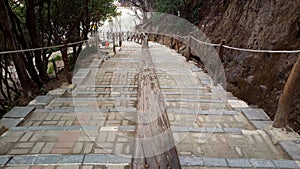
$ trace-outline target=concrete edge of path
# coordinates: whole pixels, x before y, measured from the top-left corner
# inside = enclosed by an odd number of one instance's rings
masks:
[[[17,166],[23,166],[46,165],[103,165],[107,166],[110,165],[119,165],[126,166],[130,165],[131,161],[131,157],[126,157],[109,154],[98,154],[76,155],[66,155],[56,154],[52,155],[46,154],[38,154],[34,155],[28,155],[6,156],[0,156],[0,167]],[[199,157],[184,156],[179,156],[180,162],[181,160],[181,165],[185,167],[189,166],[206,167],[217,167],[240,168],[276,168],[295,169],[299,169],[300,161],[290,160],[265,159],[249,158],[238,158],[234,159],[228,158]]]

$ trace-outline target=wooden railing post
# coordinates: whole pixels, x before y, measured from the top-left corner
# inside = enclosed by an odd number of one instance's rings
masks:
[[[190,33],[188,38],[187,47],[186,61],[189,61],[191,56],[191,47],[192,33]]]
[[[143,34],[140,34],[140,39],[139,44],[142,44],[144,39],[144,38]]]
[[[62,52],[62,56],[64,64],[64,72],[67,77],[67,80],[69,84],[72,84],[72,77],[70,73],[70,63],[68,58],[67,49],[67,40],[64,40],[63,43],[64,47],[63,45]]]
[[[224,51],[224,47],[223,46],[225,45],[226,41],[225,39],[222,39],[220,45],[219,56],[223,64],[224,61],[225,63],[226,58],[225,60]]]
[[[226,42],[226,40],[222,39],[220,43],[220,47],[219,51],[218,55],[219,53],[219,57],[221,61],[220,63],[219,60],[215,60],[215,67],[216,65],[215,69],[216,68],[214,73],[214,77],[213,82],[214,80],[214,86],[217,86],[218,84],[218,80],[220,69],[222,65],[222,62],[224,62],[224,49],[223,45],[224,46]]]
[[[173,49],[174,49],[173,42],[173,36],[171,36],[170,44],[170,48]]]
[[[123,33],[119,32],[119,47],[123,46],[122,45],[122,34]]]
[[[176,42],[177,53],[181,52],[180,51],[180,46],[179,35]]]
[[[288,123],[288,119],[290,112],[290,108],[292,103],[293,93],[295,89],[296,85],[296,81],[299,79],[300,75],[300,54],[298,54],[298,58],[292,69],[284,88],[283,93],[280,98],[279,101],[277,111],[276,113],[274,122],[273,127],[277,128],[281,128],[286,127],[286,126]]]
[[[148,48],[149,47],[148,42],[148,38],[147,34],[144,34],[142,37],[142,47],[144,48]]]
[[[146,40],[147,46],[149,46],[150,36],[150,34],[149,33],[145,33],[146,38],[145,36]]]
[[[113,33],[113,52],[115,55],[116,51],[116,47],[115,43],[116,39],[115,35],[117,34]]]

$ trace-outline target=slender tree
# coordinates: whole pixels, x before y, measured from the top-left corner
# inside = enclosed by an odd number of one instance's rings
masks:
[[[0,13],[0,51],[17,50],[27,49],[51,46],[61,45],[64,39],[67,43],[71,43],[88,39],[88,35],[91,23],[98,23],[104,20],[108,17],[116,15],[116,7],[112,5],[114,0],[75,0],[71,2],[66,0],[1,0]],[[0,67],[1,71],[0,86],[0,93],[1,107],[5,106],[2,101],[13,102],[15,96],[19,94],[18,83],[14,79],[14,75],[8,67],[15,67],[17,73],[17,77],[22,90],[26,96],[30,96],[39,89],[50,79],[47,74],[48,62],[49,58],[52,52],[60,50],[59,49],[38,50],[0,56]],[[77,58],[82,48],[83,43],[79,43],[71,46],[73,49],[73,58],[71,64],[75,64]],[[64,60],[69,61],[69,57],[66,55]]]
[[[6,23],[7,24],[2,24],[3,30],[7,37],[7,49],[10,50],[17,50],[17,44],[16,44],[14,35],[12,31],[13,30],[12,23],[13,22],[9,16],[8,11],[9,5],[7,0],[3,0],[1,1],[0,2],[0,11],[2,23]],[[24,62],[20,55],[16,54],[12,56],[12,59],[15,65],[17,73],[23,89],[23,92],[25,96],[31,96],[32,94],[32,86],[31,86],[33,83],[28,74],[27,73]]]

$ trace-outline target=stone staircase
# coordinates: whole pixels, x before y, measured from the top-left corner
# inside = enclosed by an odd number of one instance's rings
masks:
[[[138,91],[139,60],[141,47],[137,44],[125,41],[123,49],[112,57],[103,57],[95,59],[89,65],[77,65],[77,72],[73,79],[73,85],[67,86],[51,91],[46,96],[38,96],[26,107],[16,107],[3,117],[0,123],[8,129],[0,138],[0,166],[4,168],[35,168],[76,168],[80,169],[107,168],[130,168],[131,159],[133,152],[137,114],[136,108]],[[150,43],[151,54],[164,98],[174,140],[182,167],[188,169],[211,168],[300,168],[300,138],[298,134],[281,129],[275,129],[271,127],[272,122],[262,109],[252,108],[226,91],[222,86],[213,86],[213,82],[209,76],[190,62],[185,62],[185,59],[174,51],[158,44]],[[150,165],[149,168],[158,168],[157,165]],[[163,169],[166,164],[160,164]]]

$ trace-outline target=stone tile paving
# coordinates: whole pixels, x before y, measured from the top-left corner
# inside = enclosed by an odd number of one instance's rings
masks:
[[[22,123],[14,126],[0,137],[0,166],[11,168],[128,168],[131,161],[132,149],[134,143],[136,119],[137,75],[139,71],[139,54],[140,46],[132,43],[126,43],[124,49],[116,55],[110,58],[105,58],[94,60],[99,66],[91,63],[90,68],[84,67],[75,74],[74,83],[75,85],[49,92],[47,96],[38,97],[30,104],[37,109],[30,108],[30,116]],[[249,108],[246,103],[237,99],[220,86],[213,87],[210,77],[192,64],[185,62],[183,57],[166,47],[151,43],[151,52],[153,61],[156,68],[160,84],[164,97],[173,135],[183,168],[299,168],[298,164],[300,159],[298,142],[299,138],[293,137],[288,140],[282,139],[277,140],[279,145],[274,144],[273,136],[269,136],[265,129],[272,123],[262,110]]]

